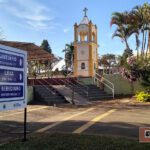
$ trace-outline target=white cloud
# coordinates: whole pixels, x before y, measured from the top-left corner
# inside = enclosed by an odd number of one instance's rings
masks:
[[[70,30],[70,28],[68,27],[64,29],[63,30],[64,33],[68,33]]]
[[[5,2],[2,1],[4,0],[0,0],[0,8],[6,11],[11,15],[17,19],[19,19],[18,21],[26,26],[30,28],[32,28],[36,30],[45,29],[51,29],[55,27],[57,25],[54,23],[55,15],[53,11],[52,11],[46,6],[41,3],[40,3],[35,0],[25,0],[27,1],[19,0],[5,0]]]

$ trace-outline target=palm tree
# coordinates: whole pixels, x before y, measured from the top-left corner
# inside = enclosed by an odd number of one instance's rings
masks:
[[[141,57],[138,57],[138,59],[134,65],[132,65],[132,66],[127,63],[127,56],[126,58],[124,54],[121,58],[121,65],[122,65],[129,71],[129,75],[131,76],[127,77],[132,81],[133,81],[133,72],[137,74],[139,79],[140,76],[142,80],[146,82],[144,83],[148,83],[148,87],[150,84],[150,67],[149,69],[150,56],[148,59],[147,55],[150,45],[150,4],[146,3],[145,4],[141,6],[137,6],[132,9],[132,11],[123,13],[115,13],[112,15],[111,22],[111,26],[115,24],[116,26],[117,24],[117,28],[113,35],[113,37],[119,37],[126,45],[126,50],[130,50],[128,43],[128,38],[132,35],[134,34],[136,39],[136,43],[137,57],[139,53],[139,51],[138,53],[140,46],[141,48]],[[141,33],[142,37],[141,42],[140,40],[139,36]],[[140,44],[140,42],[141,43],[141,47]]]
[[[142,42],[141,50],[141,54],[143,57],[145,53],[145,49],[147,49],[146,51],[146,55],[148,50],[148,38],[147,38],[149,33],[150,27],[150,5],[147,3],[146,3],[142,6],[137,6],[132,9],[131,13],[134,18],[135,18],[134,21],[134,25],[135,23],[137,28],[142,34],[142,40],[141,44]],[[146,42],[147,44],[147,48],[146,47]]]
[[[126,51],[128,55],[131,55],[132,53],[132,51],[129,46],[128,42],[128,38],[134,33],[138,34],[138,31],[133,24],[129,24],[130,16],[131,15],[127,12],[121,13],[116,12],[112,14],[111,22],[111,26],[114,25],[118,26],[117,27],[117,28],[112,36],[112,38],[117,37],[119,37],[126,46],[125,53]]]
[[[147,48],[146,55],[148,55],[148,53],[150,58],[150,30],[149,32],[148,39]]]
[[[71,68],[73,63],[73,52],[74,48],[73,43],[69,43],[71,44],[66,44],[65,47],[66,48],[62,51],[65,52],[65,60],[67,72],[68,72],[68,68]]]

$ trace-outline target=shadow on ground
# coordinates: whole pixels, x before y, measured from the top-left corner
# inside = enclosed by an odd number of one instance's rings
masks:
[[[115,136],[119,136],[131,138],[138,139],[138,135],[139,135],[138,131],[140,126],[150,126],[149,124],[140,124],[136,125],[127,123],[119,122],[112,122],[106,123],[100,122],[95,124],[83,132],[83,134],[98,134]],[[23,122],[4,121],[4,120],[0,122],[0,143],[6,142],[13,139],[18,138],[23,138]],[[88,122],[82,121],[78,121],[70,120],[72,121],[67,121],[60,124],[52,128],[45,131],[47,133],[71,133],[75,130],[83,125]],[[55,122],[28,122],[27,125],[27,134],[29,135],[37,130],[54,123]]]

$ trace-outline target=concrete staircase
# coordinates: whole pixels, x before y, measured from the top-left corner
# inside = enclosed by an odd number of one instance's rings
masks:
[[[104,100],[112,98],[112,94],[110,94],[106,93],[103,89],[101,89],[95,85],[94,84],[88,85],[83,85],[85,86],[78,84],[77,84],[72,88],[74,88],[74,92],[75,90],[76,92],[84,97],[86,97],[89,101]]]
[[[69,87],[64,85],[54,85],[53,87],[58,90],[60,94],[61,93],[69,103],[74,104],[78,106],[83,106],[92,104],[87,100],[87,98],[79,94],[73,90],[71,90],[73,89]]]
[[[101,84],[103,84],[103,82],[101,82],[99,75],[98,77],[95,77],[95,84],[87,84],[87,85],[80,81],[75,78],[59,78],[43,79],[29,80],[28,83],[34,83],[35,95],[35,99],[39,101],[42,100],[51,105],[51,104],[64,103],[68,101],[68,102],[72,103],[74,99],[74,103],[77,104],[82,104],[82,105],[90,103],[90,101],[103,100],[113,98],[114,95],[106,93],[104,90],[104,86],[101,86]],[[107,82],[109,83],[104,83],[105,87],[106,85],[109,89],[113,90],[114,89],[112,83],[111,84],[108,80]]]
[[[67,102],[63,95],[62,95],[56,90],[50,86],[46,85],[48,86],[39,85],[35,85],[34,88],[34,98],[36,102],[43,102],[49,105],[59,104],[66,103],[67,103]]]
[[[95,85],[87,85],[89,90],[89,100],[91,101],[100,100],[104,100],[112,98],[112,94],[109,94],[104,91],[104,89],[101,89]]]

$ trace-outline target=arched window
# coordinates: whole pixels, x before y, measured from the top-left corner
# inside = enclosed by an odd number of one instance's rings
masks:
[[[85,69],[85,63],[81,63],[81,68],[82,70]]]
[[[88,33],[86,32],[80,32],[78,35],[78,41],[81,42],[87,42],[88,40]]]
[[[87,33],[84,37],[84,41],[87,42],[88,41],[88,37]]]
[[[80,42],[81,41],[80,34],[78,36],[78,42]]]

